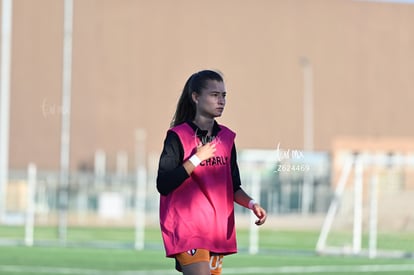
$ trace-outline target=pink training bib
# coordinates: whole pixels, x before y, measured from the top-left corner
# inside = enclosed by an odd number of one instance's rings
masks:
[[[184,182],[175,190],[168,195],[160,197],[160,222],[163,239],[167,257],[171,257],[175,254],[197,248],[203,248],[215,253],[228,254],[237,252],[234,215],[234,196],[230,162],[232,149],[236,134],[226,127],[220,125],[221,129],[212,142],[216,142],[216,152],[214,157],[202,162]],[[184,162],[194,154],[199,140],[194,131],[186,122],[171,129],[178,135],[184,150]]]

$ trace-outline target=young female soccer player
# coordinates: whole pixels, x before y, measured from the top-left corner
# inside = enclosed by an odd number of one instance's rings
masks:
[[[176,261],[176,269],[187,275],[221,275],[223,255],[237,253],[234,213],[234,202],[252,210],[258,218],[256,225],[262,225],[266,219],[266,211],[242,190],[234,142],[236,134],[228,128],[217,123],[215,118],[222,116],[226,101],[226,91],[223,79],[219,73],[209,70],[205,70],[193,74],[187,81],[181,94],[171,126],[167,133],[160,159],[157,180],[157,189],[160,194],[160,224],[167,257],[174,257]]]

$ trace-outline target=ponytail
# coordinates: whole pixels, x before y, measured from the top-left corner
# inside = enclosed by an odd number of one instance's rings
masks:
[[[191,75],[185,84],[181,95],[179,99],[175,113],[170,126],[173,127],[178,125],[184,122],[194,119],[196,114],[196,105],[192,98],[192,93],[194,92],[201,95],[201,90],[206,87],[207,80],[214,80],[222,82],[224,78],[217,72],[209,70],[204,70]]]

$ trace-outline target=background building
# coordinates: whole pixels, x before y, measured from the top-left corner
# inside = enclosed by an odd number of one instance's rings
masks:
[[[315,0],[311,1],[203,1],[133,1],[88,0],[74,2],[73,58],[70,161],[71,170],[93,169],[95,150],[103,150],[107,153],[107,168],[114,170],[117,151],[124,151],[128,153],[130,170],[134,167],[135,130],[142,127],[147,133],[147,153],[159,156],[163,140],[184,82],[195,71],[207,68],[222,70],[226,80],[228,96],[226,109],[220,121],[237,131],[237,148],[276,149],[278,143],[285,149],[304,150],[304,113],[305,67],[302,61],[306,59],[312,68],[313,106],[313,148],[317,151],[330,151],[335,138],[346,136],[357,138],[400,137],[413,137],[414,131],[409,122],[413,115],[414,89],[414,5],[342,0],[336,1]],[[24,169],[29,162],[35,162],[41,170],[59,170],[62,100],[63,1],[47,0],[15,0],[13,15],[10,145],[10,169]]]

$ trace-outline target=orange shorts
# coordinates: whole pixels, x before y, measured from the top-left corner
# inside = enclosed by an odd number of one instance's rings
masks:
[[[212,275],[220,275],[222,270],[222,263],[223,255],[216,254],[209,251],[205,249],[193,249],[179,254],[178,253],[175,257],[179,264],[182,266],[200,262],[209,262],[210,264],[210,270]]]

